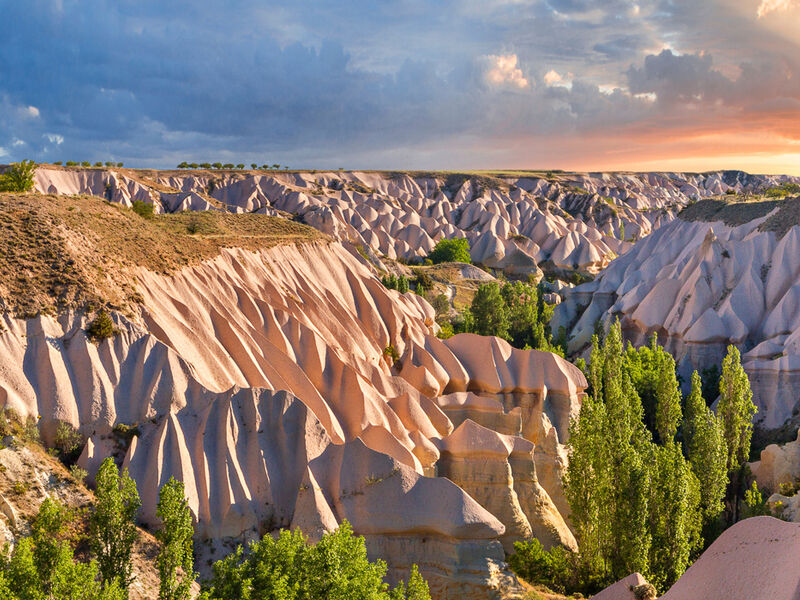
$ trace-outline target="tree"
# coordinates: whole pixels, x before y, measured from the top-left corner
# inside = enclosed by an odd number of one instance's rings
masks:
[[[509,324],[509,335],[511,344],[520,349],[526,345],[534,347],[533,333],[538,321],[538,289],[532,286],[519,281],[512,283],[505,283],[501,289],[502,296],[508,310]]]
[[[213,576],[204,589],[209,600],[309,600],[313,599],[344,600],[430,600],[428,586],[414,565],[407,585],[403,583],[390,592],[383,580],[386,573],[386,564],[382,561],[368,561],[364,539],[353,534],[352,528],[346,520],[336,531],[326,533],[317,545],[309,545],[299,530],[282,530],[276,540],[270,534],[250,544],[246,552],[241,547],[213,566]]]
[[[728,483],[727,458],[727,449],[723,436],[723,428],[720,420],[707,406],[701,392],[702,385],[700,376],[694,370],[691,381],[691,391],[686,401],[683,435],[686,452],[694,473],[699,482],[701,508],[706,521],[716,518],[724,509],[723,500]]]
[[[509,323],[508,310],[497,281],[479,285],[471,304],[471,310],[474,320],[475,333],[486,336],[495,336],[508,339]]]
[[[673,441],[678,429],[681,419],[681,395],[678,381],[676,375],[675,362],[672,357],[660,347],[658,371],[658,377],[656,385],[656,411],[655,420],[656,430],[660,443],[666,445]]]
[[[9,168],[4,174],[0,176],[0,192],[27,192],[34,188],[34,177],[37,166],[35,162],[31,160],[24,160],[19,163],[12,163]]]
[[[258,165],[255,163],[251,163],[251,169],[254,170],[258,169]]]
[[[723,361],[719,387],[720,394],[717,412],[722,421],[724,438],[727,446],[727,470],[732,470],[742,465],[748,460],[752,433],[752,418],[758,410],[752,401],[752,393],[747,375],[742,367],[739,350],[731,344]]]
[[[655,444],[643,420],[644,411],[630,372],[637,365],[628,358],[631,349],[623,353],[621,328],[618,320],[610,329],[602,344],[597,336],[593,337],[588,377],[592,393],[584,398],[579,418],[571,423],[568,445],[570,459],[563,482],[580,551],[576,563],[583,590],[591,592],[636,570],[664,588],[669,585],[686,570],[691,553],[701,544],[700,532],[699,484],[671,433],[681,415],[662,421],[664,438],[662,445]],[[674,363],[664,360],[661,368],[673,367],[672,377],[663,376],[664,390],[673,391]]]
[[[190,588],[198,573],[194,572],[193,551],[193,532],[192,516],[184,492],[184,484],[171,477],[159,492],[156,515],[162,522],[162,526],[156,533],[156,538],[162,543],[157,560],[160,581],[159,600],[188,600]]]
[[[185,161],[182,162],[177,165],[178,170],[179,169],[185,169],[189,167],[188,163]]]
[[[135,523],[135,518],[141,504],[135,482],[130,478],[127,468],[120,474],[112,458],[105,458],[96,476],[96,506],[90,517],[90,545],[97,559],[103,583],[110,584],[118,578],[120,587],[126,591],[132,581],[132,557],[133,547],[138,535]]]
[[[408,278],[404,275],[400,275],[397,281],[397,290],[401,293],[405,293],[409,291],[409,283]]]
[[[242,163],[236,165],[236,169],[241,170],[243,170],[245,167],[246,166]]]
[[[428,257],[435,264],[446,262],[456,262],[471,263],[469,241],[465,238],[455,238],[453,239],[443,239],[439,241],[431,252]]]

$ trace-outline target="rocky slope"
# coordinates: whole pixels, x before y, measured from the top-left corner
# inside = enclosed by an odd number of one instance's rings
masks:
[[[758,191],[785,178],[749,175],[739,172],[722,172],[699,175],[674,173],[616,174],[524,173],[501,172],[488,174],[342,172],[146,171],[40,167],[36,175],[36,190],[50,194],[91,194],[128,205],[134,200],[154,204],[156,212],[223,209],[234,212],[288,213],[337,239],[360,245],[377,262],[382,257],[407,259],[426,256],[440,238],[466,237],[470,242],[473,261],[517,276],[535,272],[537,264],[555,272],[596,273],[632,246],[628,241],[642,238],[661,225],[670,222],[681,208],[693,200],[730,192],[741,193]]]
[[[443,341],[433,335],[433,310],[421,297],[385,289],[361,256],[316,235],[274,243],[269,227],[283,227],[278,221],[214,246],[219,234],[180,233],[178,216],[147,220],[92,199],[74,199],[81,210],[106,211],[105,224],[121,214],[118,226],[95,229],[88,215],[72,224],[73,209],[60,215],[56,199],[39,225],[62,236],[52,241],[56,260],[79,265],[69,288],[79,290],[32,318],[30,306],[18,307],[6,296],[0,334],[0,406],[12,408],[21,416],[39,417],[43,438],[50,440],[59,421],[69,422],[89,438],[79,462],[92,472],[106,455],[117,455],[131,470],[143,499],[143,522],[153,523],[158,488],[172,475],[184,481],[200,537],[213,540],[208,558],[219,558],[219,546],[295,525],[315,538],[347,518],[366,539],[371,556],[388,560],[394,577],[403,575],[417,562],[437,598],[488,597],[514,582],[503,569],[503,546],[533,532],[547,545],[576,543],[565,522],[559,482],[569,418],[576,415],[585,381],[579,370],[550,353],[514,350],[504,341],[465,334]],[[113,316],[116,334],[99,342],[89,341],[84,330],[93,316],[90,303],[117,296],[124,282],[132,297]],[[183,265],[176,258],[188,244],[201,244],[206,258]],[[46,294],[50,279],[28,264],[35,298]],[[148,254],[131,256],[139,246],[153,249],[163,262],[159,271]],[[12,217],[20,198],[0,197]],[[0,289],[11,290],[19,283],[9,273]],[[82,244],[69,243],[80,223]],[[12,262],[28,249],[8,251]],[[159,236],[171,231],[173,249]],[[97,267],[116,267],[97,278]],[[121,424],[136,434],[125,438]]]
[[[654,332],[679,362],[679,370],[687,382],[692,370],[720,364],[729,343],[740,347],[759,411],[755,422],[763,429],[779,428],[798,413],[800,384],[800,288],[797,283],[800,267],[797,257],[800,250],[800,198],[782,200],[732,203],[702,201],[685,210],[676,221],[664,226],[635,246],[634,250],[614,261],[597,279],[568,292],[566,301],[556,308],[553,327],[565,326],[570,334],[570,351],[579,352],[586,348],[597,321],[619,317],[626,338],[640,345]]]

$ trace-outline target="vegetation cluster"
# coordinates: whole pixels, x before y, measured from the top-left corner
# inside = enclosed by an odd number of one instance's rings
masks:
[[[587,378],[589,385],[578,419],[572,421],[568,445],[570,461],[563,483],[580,550],[577,554],[558,546],[546,552],[536,540],[517,543],[509,564],[520,576],[562,592],[593,593],[633,572],[640,572],[661,591],[668,589],[708,545],[726,528],[741,518],[767,512],[765,503],[755,483],[747,487],[749,473],[747,465],[755,406],[737,348],[730,346],[719,377],[719,399],[716,415],[702,396],[702,379],[696,371],[692,376],[690,395],[682,399],[673,358],[654,339],[644,348],[623,347],[621,328],[617,321],[605,338],[594,336]]]

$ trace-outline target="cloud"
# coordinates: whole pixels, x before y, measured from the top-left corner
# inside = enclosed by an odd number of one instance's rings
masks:
[[[521,89],[529,87],[529,80],[524,76],[522,71],[518,66],[518,58],[516,54],[508,54],[506,55],[490,55],[487,57],[489,65],[485,75],[486,81],[491,85],[499,87],[504,86]]]
[[[779,11],[785,11],[797,5],[797,0],[762,0],[760,6],[758,7],[757,14],[758,18],[761,18],[772,12]]]
[[[27,106],[24,110],[25,114],[31,118],[39,118],[40,116],[40,112],[38,108],[34,106]]]
[[[58,145],[63,144],[64,140],[63,136],[56,134],[49,133],[45,133],[43,137],[48,140],[48,142]]]

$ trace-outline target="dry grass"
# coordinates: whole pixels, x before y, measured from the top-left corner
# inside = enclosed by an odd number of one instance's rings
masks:
[[[705,222],[720,221],[729,226],[739,226],[766,216],[774,211],[778,210],[758,227],[759,231],[768,231],[776,233],[777,237],[781,238],[793,227],[800,224],[800,197],[781,199],[767,199],[761,197],[755,200],[747,201],[734,201],[726,199],[712,199],[700,201],[684,209],[679,215],[682,220],[689,221],[701,221]]]
[[[234,247],[255,250],[286,244],[320,241],[329,239],[313,228],[282,218],[251,214],[233,214],[214,211],[159,215],[147,220],[129,209],[89,196],[22,195],[0,194],[0,309],[24,317],[66,308],[92,308],[100,306],[123,310],[140,300],[135,285],[135,270],[141,267],[160,273],[167,274],[214,257],[224,248]]]

